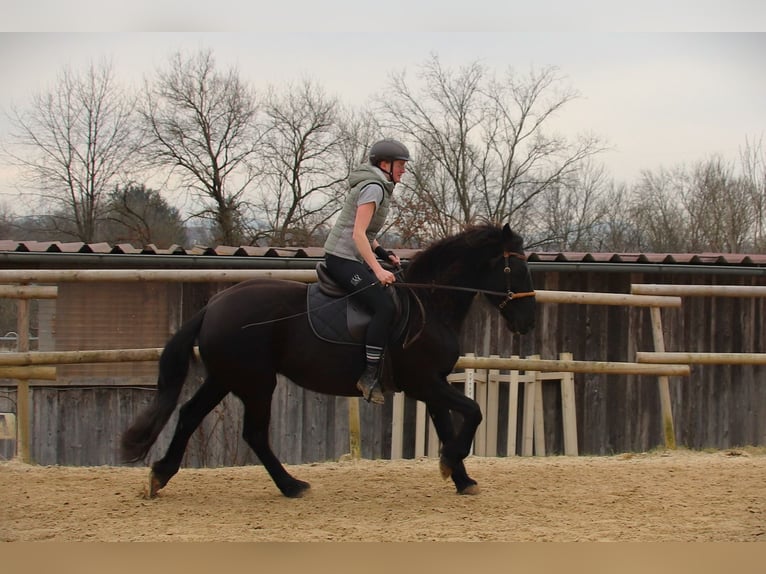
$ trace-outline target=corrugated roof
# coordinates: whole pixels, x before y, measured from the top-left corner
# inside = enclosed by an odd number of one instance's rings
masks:
[[[676,264],[701,265],[766,266],[766,254],[703,253],[621,253],[599,252],[532,252],[528,254],[528,261],[539,262],[563,262],[614,263]]]
[[[105,254],[180,255],[234,257],[320,258],[324,256],[324,249],[320,247],[272,247],[250,246],[219,246],[215,247],[195,246],[187,248],[177,245],[173,245],[165,249],[150,244],[142,248],[137,248],[130,244],[123,243],[117,244],[49,241],[47,242],[7,240],[0,240],[0,252],[35,253],[86,253]],[[558,252],[534,251],[527,253],[529,262],[606,263],[630,263],[696,265],[742,266],[757,267],[766,266],[766,254],[700,253],[623,253],[601,252]],[[410,259],[419,251],[415,249],[392,249],[403,260]]]

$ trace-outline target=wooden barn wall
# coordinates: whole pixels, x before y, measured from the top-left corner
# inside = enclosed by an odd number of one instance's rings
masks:
[[[131,365],[70,366],[63,370],[67,386],[32,386],[32,459],[39,464],[88,465],[119,464],[118,443],[120,433],[152,398],[156,369],[155,363]],[[161,346],[183,317],[189,317],[225,284],[71,284],[61,289],[55,312],[41,305],[40,345],[45,349],[127,348]],[[648,308],[551,304],[539,305],[537,328],[526,336],[512,336],[486,302],[478,298],[462,334],[463,352],[501,356],[538,354],[543,358],[557,358],[560,352],[571,352],[577,360],[634,361],[636,351],[654,350]],[[766,389],[763,366],[693,366],[691,378],[670,378],[677,443],[692,448],[725,448],[737,445],[766,445]],[[578,442],[581,454],[606,454],[646,450],[663,445],[656,376],[575,374]],[[272,407],[272,447],[286,464],[336,459],[349,451],[347,399],[318,395],[280,379]],[[685,298],[682,308],[662,311],[666,348],[670,351],[763,352],[766,339],[763,299]],[[190,441],[184,466],[225,466],[258,463],[241,437],[242,417],[240,401],[228,396],[206,419]],[[533,272],[537,289],[629,293],[630,283],[729,284],[760,284],[758,279],[736,276]],[[367,458],[388,458],[391,445],[391,403],[379,407],[360,402],[362,423],[362,455]],[[563,452],[560,397],[557,382],[544,383],[545,444],[549,455]],[[405,457],[414,456],[415,401],[405,400]],[[175,414],[149,456],[154,461],[170,442]],[[15,388],[0,386],[0,411],[15,408]],[[189,398],[205,375],[195,366],[181,398]],[[519,451],[505,444],[507,416],[501,416],[498,437],[499,454]],[[0,457],[13,457],[14,441],[0,440]],[[500,411],[508,410],[508,389],[500,387]],[[521,386],[519,406],[524,404]]]

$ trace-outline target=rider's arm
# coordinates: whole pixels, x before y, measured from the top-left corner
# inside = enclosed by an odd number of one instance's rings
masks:
[[[394,282],[395,279],[393,274],[382,267],[378,261],[373,251],[373,246],[378,241],[374,241],[372,245],[367,237],[366,232],[374,214],[376,209],[376,204],[372,202],[360,204],[357,208],[353,232],[353,239],[359,253],[381,283],[385,285]]]

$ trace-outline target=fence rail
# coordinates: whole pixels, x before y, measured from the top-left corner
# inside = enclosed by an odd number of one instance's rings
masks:
[[[636,352],[636,359],[639,363],[648,364],[665,364],[670,363],[687,364],[728,365],[766,365],[766,353],[725,353],[703,352]]]
[[[680,376],[687,376],[691,373],[689,366],[684,364],[663,364],[659,365],[624,362],[586,361],[568,360],[553,360],[522,358],[479,357],[460,357],[454,368],[495,369],[512,369],[526,371],[588,373],[624,374],[649,375]]]
[[[651,296],[674,296],[683,297],[694,296],[723,297],[735,297],[739,298],[748,297],[766,297],[766,286],[722,285],[693,285],[671,284],[633,284],[631,287],[631,293],[636,295]]]

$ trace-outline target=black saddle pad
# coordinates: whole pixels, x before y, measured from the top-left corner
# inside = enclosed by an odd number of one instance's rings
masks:
[[[339,297],[331,296],[322,291],[318,283],[309,284],[307,292],[307,313],[309,322],[314,333],[318,338],[333,343],[353,345],[363,345],[366,329],[371,319],[371,314],[364,306],[356,302],[353,297],[345,296]],[[396,292],[392,289],[397,311],[396,310],[395,328],[391,331],[392,339],[400,336],[406,326],[408,315],[408,297],[398,297]]]
[[[315,335],[322,340],[334,343],[357,345],[363,345],[366,328],[371,319],[371,315],[368,311],[348,297],[333,297],[326,294],[321,290],[318,284],[309,284],[307,298],[307,307],[309,322]]]

